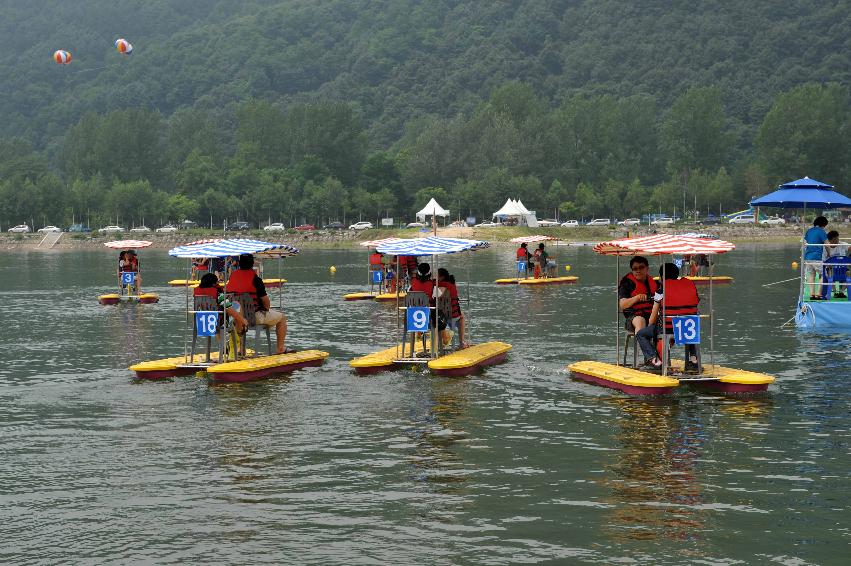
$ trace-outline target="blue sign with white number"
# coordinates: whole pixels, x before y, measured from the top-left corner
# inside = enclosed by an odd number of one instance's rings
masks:
[[[208,337],[215,336],[217,331],[219,317],[219,313],[215,311],[197,311],[195,314],[195,320],[197,335],[203,337]]]
[[[122,285],[135,285],[136,272],[122,272],[121,279]]]
[[[372,282],[376,284],[381,283],[383,280],[383,272],[379,271],[373,271],[372,274]]]
[[[517,268],[518,272],[527,270],[527,263],[524,261],[518,261],[517,264]]]
[[[679,268],[681,269],[683,267],[683,263],[684,263],[682,259],[675,259],[673,263]]]
[[[696,315],[691,316],[679,316],[671,318],[675,344],[679,345],[692,344],[700,344],[700,317]]]
[[[406,312],[407,330],[409,332],[424,332],[428,330],[430,325],[430,311],[429,307],[408,307]]]

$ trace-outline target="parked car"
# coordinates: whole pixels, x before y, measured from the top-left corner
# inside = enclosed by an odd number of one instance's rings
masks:
[[[143,225],[132,228],[130,231],[132,233],[144,233],[151,232],[149,228]]]
[[[99,230],[100,233],[122,233],[125,231],[122,227],[115,225],[110,225],[100,229]]]
[[[720,218],[714,215],[709,215],[697,221],[698,224],[707,225],[715,225],[720,224],[721,221]]]
[[[611,220],[608,218],[596,218],[598,219],[593,219],[589,222],[586,224],[589,226],[607,226],[611,224]]]
[[[632,226],[639,225],[641,224],[641,220],[637,218],[628,218],[619,222],[618,221],[618,225],[627,226]]]
[[[579,225],[578,221],[576,220],[568,220],[561,223],[562,228],[563,227],[578,227]]]
[[[652,221],[650,224],[656,226],[666,226],[675,224],[675,219],[670,217],[662,217]]]
[[[234,231],[246,231],[251,229],[251,223],[244,221],[237,221],[232,223],[227,226],[227,230]]]
[[[538,220],[538,226],[541,227],[553,227],[561,225],[558,221],[550,219],[545,219],[543,220]]]
[[[490,222],[481,222],[483,223],[476,224],[475,227],[482,228],[494,227],[498,227],[499,225],[498,223]]]
[[[735,224],[742,224],[755,223],[755,215],[751,214],[744,214],[737,216],[730,219],[728,223]]]
[[[335,222],[331,222],[324,226],[325,229],[341,230],[345,228],[345,227],[343,223],[338,221],[333,221]]]
[[[13,233],[29,233],[30,231],[30,227],[26,224],[21,224],[23,225],[18,225],[8,229],[8,232]]]
[[[39,233],[60,232],[62,232],[61,228],[52,225],[48,225],[38,230]]]
[[[283,223],[277,222],[269,224],[263,228],[265,232],[266,231],[272,232],[273,231],[285,231],[286,229],[285,225]]]
[[[777,216],[773,216],[766,219],[758,221],[761,225],[786,225],[786,220],[781,217]]]
[[[185,229],[189,229],[196,228],[198,224],[193,221],[187,219],[187,220],[182,221],[180,224],[180,228]]]
[[[301,225],[295,226],[294,229],[298,231],[307,231],[316,230],[316,229],[315,225],[309,224],[303,224]]]
[[[88,233],[93,230],[89,227],[81,223],[77,223],[70,226],[67,232],[74,233]]]
[[[424,223],[420,222],[411,222],[406,225],[406,228],[422,228],[426,226]]]
[[[156,229],[155,232],[160,233],[173,233],[178,231],[178,227],[171,225],[167,225]]]
[[[468,225],[466,221],[462,220],[458,220],[453,222],[448,226],[451,227],[468,227]]]
[[[374,225],[370,222],[365,221],[361,221],[356,223],[349,226],[349,230],[359,230],[372,229]]]

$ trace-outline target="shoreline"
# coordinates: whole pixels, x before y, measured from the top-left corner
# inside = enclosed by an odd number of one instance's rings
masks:
[[[105,249],[103,243],[120,239],[145,239],[153,242],[151,248],[168,249],[201,239],[222,238],[250,238],[285,244],[299,248],[330,249],[347,248],[356,249],[361,241],[393,237],[412,238],[426,234],[412,229],[373,229],[355,233],[349,230],[300,233],[272,234],[255,231],[248,233],[228,233],[200,230],[171,234],[131,234],[89,235],[64,233],[58,242],[51,247],[40,247],[44,234],[0,234],[0,250],[31,250],[52,251],[90,249]],[[776,226],[733,226],[719,225],[709,227],[685,226],[652,230],[646,226],[630,232],[623,228],[590,227],[533,229],[517,227],[493,228],[438,228],[438,236],[485,240],[496,246],[511,245],[510,238],[526,235],[548,235],[559,239],[563,242],[585,244],[632,236],[645,236],[653,233],[674,234],[692,231],[709,233],[734,243],[800,243],[803,227],[798,225]]]

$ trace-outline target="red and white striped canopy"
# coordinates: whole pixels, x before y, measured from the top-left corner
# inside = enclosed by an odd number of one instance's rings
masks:
[[[113,249],[123,249],[125,250],[143,248],[148,247],[152,245],[152,241],[136,240],[118,240],[104,243],[104,246]]]
[[[394,237],[381,239],[365,241],[359,243],[359,245],[364,247],[371,248],[375,248],[380,245],[396,243],[405,240],[403,239]]]
[[[534,235],[530,236],[523,236],[514,238],[509,241],[515,243],[530,243],[546,241],[550,241],[559,240],[559,238],[550,236],[542,235]]]
[[[686,236],[663,234],[634,238],[625,238],[596,244],[593,249],[596,253],[604,255],[649,255],[680,254],[684,255],[701,254],[721,254],[735,249],[735,245],[730,242],[714,239],[698,238]]]

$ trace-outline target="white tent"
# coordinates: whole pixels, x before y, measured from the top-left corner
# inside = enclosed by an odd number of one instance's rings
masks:
[[[424,220],[426,216],[440,216],[445,217],[449,216],[450,212],[439,205],[433,197],[426,206],[418,212],[416,214],[416,218]]]
[[[528,210],[519,200],[515,201],[509,198],[500,210],[493,213],[493,217],[503,221],[510,218],[516,219],[518,225],[525,225],[533,228],[537,227],[537,220],[534,212]]]

